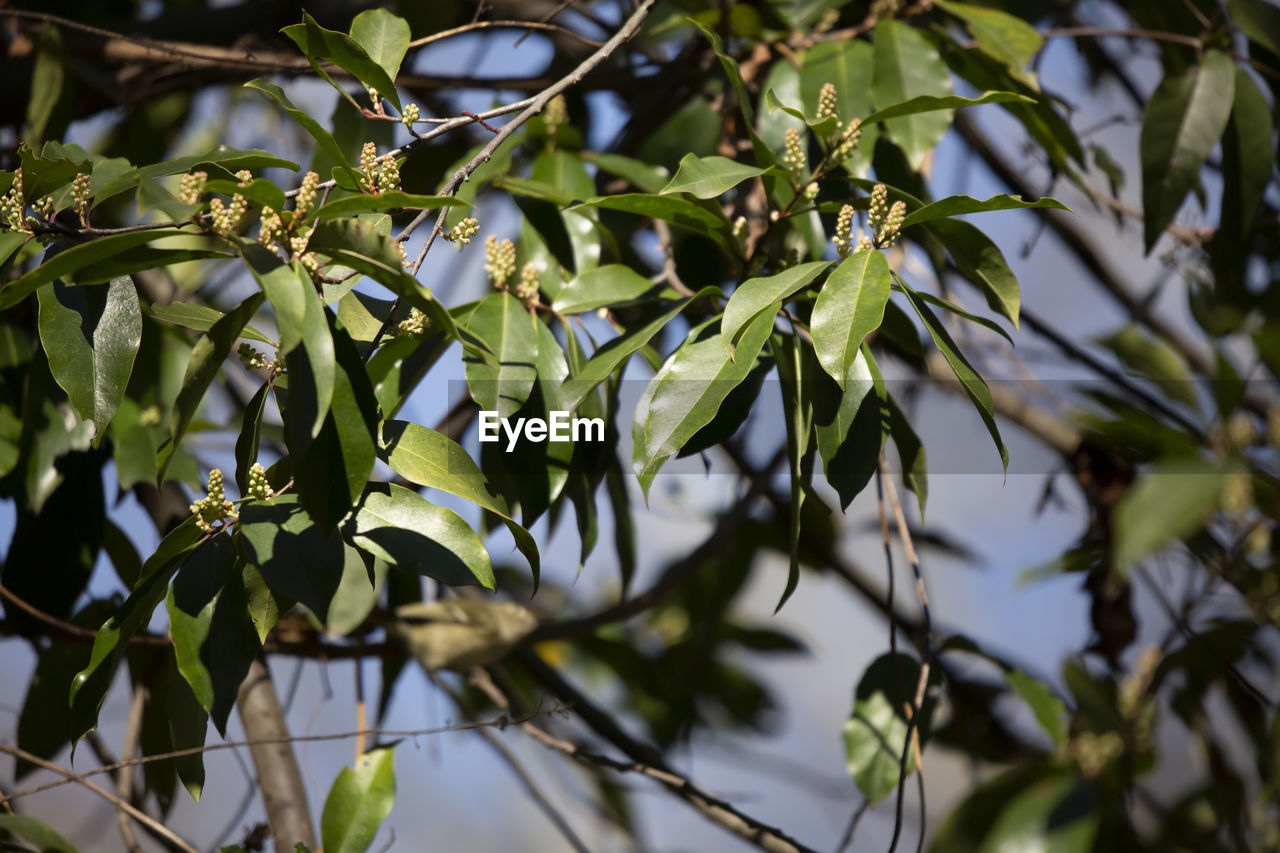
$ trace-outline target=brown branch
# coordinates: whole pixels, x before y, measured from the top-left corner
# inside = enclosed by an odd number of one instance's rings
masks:
[[[592,47],[600,47],[602,43],[587,38],[568,28],[542,21],[525,21],[504,20],[500,21],[477,21],[428,35],[410,42],[408,49],[417,48],[454,36],[474,31],[493,29],[524,29],[528,31],[552,31],[561,33]]]
[[[191,844],[151,816],[135,807],[122,797],[112,793],[85,778],[88,774],[76,774],[69,770],[15,746],[0,744],[0,751],[14,756],[64,777],[64,782],[73,782],[86,788],[125,812],[140,824],[149,828],[150,831],[172,844],[184,853],[200,853]],[[7,802],[25,794],[25,791],[5,796],[3,802]],[[99,768],[95,773],[105,772],[107,768]]]
[[[118,830],[125,847],[129,853],[142,853],[142,849],[139,845],[128,813],[122,808],[122,804],[133,802],[134,772],[132,768],[122,768],[117,775],[116,787],[120,799],[116,807],[116,818]],[[135,688],[128,716],[122,750],[123,757],[131,757],[138,751],[145,708],[148,700],[148,691],[145,685],[139,684]]]
[[[727,802],[701,789],[688,778],[668,770],[635,760],[623,761],[587,750],[574,743],[554,736],[531,722],[523,722],[520,728],[545,746],[587,765],[604,767],[620,772],[632,772],[655,780],[677,797],[713,822],[768,853],[817,853],[810,848],[790,837],[781,830],[767,825],[742,812]],[[473,683],[504,709],[511,707],[509,698],[482,669],[471,678]],[[574,711],[580,710],[575,704]]]
[[[258,778],[266,813],[278,851],[292,850],[299,843],[312,850],[317,847],[309,810],[305,785],[290,743],[288,726],[265,663],[260,656],[251,664],[247,675],[239,689],[236,703],[245,732],[254,743],[250,744],[250,752]]]

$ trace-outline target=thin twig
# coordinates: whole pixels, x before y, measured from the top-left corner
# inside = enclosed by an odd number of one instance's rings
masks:
[[[119,800],[116,805],[116,820],[118,829],[126,850],[130,853],[142,853],[128,812],[122,807],[133,800],[134,768],[126,767],[120,769],[117,775],[116,784]],[[135,687],[127,721],[121,754],[126,758],[131,757],[137,753],[140,741],[141,731],[149,691],[144,684],[139,684]]]
[[[199,853],[195,847],[160,822],[135,807],[122,798],[87,780],[86,776],[119,768],[100,768],[90,773],[78,774],[15,746],[0,744],[0,751],[22,759],[30,763],[65,777],[61,782],[50,783],[40,787],[45,788],[72,782],[79,784],[126,812],[142,825],[146,826],[155,834],[163,838],[185,853]],[[8,802],[24,795],[29,792],[19,792],[5,797],[3,802]]]
[[[502,21],[477,21],[428,35],[410,42],[407,48],[414,49],[454,36],[474,31],[493,29],[523,29],[527,31],[552,31],[564,34],[592,47],[600,47],[602,43],[588,38],[566,27],[539,21],[500,20]],[[519,38],[523,40],[530,32],[527,32]]]
[[[315,735],[301,735],[253,740],[226,741],[126,759],[77,774],[64,770],[65,779],[47,783],[0,797],[0,805],[68,783],[81,783],[93,776],[113,772],[122,768],[221,750],[267,744],[324,742],[358,737],[413,738],[491,727],[502,729],[546,714],[559,713],[563,708],[558,708],[532,713],[525,717],[514,719],[505,714],[491,720],[476,721],[439,727],[413,730],[374,729]],[[26,758],[27,753],[14,746],[0,743],[0,752]]]
[[[577,835],[567,820],[541,790],[516,756],[489,729],[480,728],[474,730],[495,752],[508,766],[537,808],[542,812],[561,834],[569,845],[579,853],[590,853],[589,849]],[[439,675],[433,672],[427,672],[429,679],[452,700],[456,707],[469,719],[473,718],[473,713],[460,696],[447,685]]]

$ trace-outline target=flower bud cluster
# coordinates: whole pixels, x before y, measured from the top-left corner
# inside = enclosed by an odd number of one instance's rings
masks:
[[[1221,491],[1220,504],[1222,511],[1229,516],[1243,516],[1254,505],[1254,494],[1252,478],[1247,473],[1237,472],[1228,478]]]
[[[832,153],[833,162],[841,163],[850,158],[858,146],[861,138],[861,119],[854,118],[850,123],[848,127],[836,143]]]
[[[269,249],[275,244],[277,238],[284,230],[283,222],[279,214],[270,206],[264,206],[261,211],[260,222],[260,230],[258,242]]]
[[[819,122],[829,118],[837,118],[837,127],[840,127],[837,99],[837,91],[834,84],[828,82],[823,84],[820,92],[816,117]]]
[[[238,232],[244,215],[247,210],[247,199],[242,195],[238,193],[233,195],[230,205],[225,207],[221,199],[215,198],[210,201],[210,212],[212,220],[212,227],[215,232],[224,236],[228,236]]]
[[[203,171],[197,171],[183,175],[180,180],[178,197],[182,203],[190,205],[199,204],[208,175]]]
[[[53,217],[55,205],[54,199],[50,196],[44,196],[34,202],[32,206],[35,212],[41,217],[48,220]]]
[[[247,488],[245,498],[264,500],[273,496],[273,491],[270,486],[265,468],[260,463],[255,463],[249,468]]]
[[[1124,752],[1124,740],[1118,732],[1108,731],[1100,734],[1085,730],[1075,735],[1067,745],[1067,753],[1079,766],[1081,774],[1087,779],[1097,778],[1113,760]]]
[[[469,244],[471,240],[478,232],[478,220],[473,217],[469,217],[462,220],[456,224],[446,233],[442,235],[446,240],[456,243],[460,246]]]
[[[402,113],[401,119],[402,123],[411,128],[413,124],[420,119],[421,113],[419,106],[415,103],[411,103],[406,105]]]
[[[515,272],[516,266],[516,250],[514,244],[508,239],[499,240],[493,234],[486,238],[485,249],[485,263],[484,268],[495,287],[505,286],[507,282]]]
[[[315,171],[310,171],[304,176],[295,199],[295,221],[302,219],[310,212],[316,200],[319,176]]]
[[[903,222],[906,216],[906,206],[904,201],[895,201],[892,206],[888,206],[888,191],[885,184],[877,184],[873,190],[868,211],[868,226],[874,236],[872,242],[876,248],[889,248],[896,242]]]
[[[271,361],[267,361],[265,354],[246,343],[241,343],[237,350],[237,356],[247,368],[266,370],[272,377],[285,372],[285,364],[278,352]]]
[[[855,211],[852,205],[844,204],[838,213],[835,232],[833,240],[836,246],[837,253],[841,259],[848,257],[853,251],[853,222]]]
[[[362,148],[359,164],[360,170],[362,176],[361,187],[364,191],[372,193],[377,192],[378,182],[376,145],[372,142],[365,142]]]
[[[902,4],[902,0],[874,0],[870,10],[870,17],[877,20],[894,16],[901,8]]]
[[[0,212],[7,221],[9,230],[16,231],[30,231],[25,220],[26,203],[23,188],[23,177],[21,168],[17,168],[14,172],[12,185],[0,201]]]
[[[525,263],[522,268],[520,280],[514,290],[514,295],[527,306],[531,306],[537,302],[540,288],[540,280],[537,268],[533,263]]]
[[[783,158],[783,162],[793,173],[798,174],[804,170],[807,162],[806,156],[799,132],[795,127],[788,127],[785,133],[785,152]]]
[[[215,468],[210,471],[206,497],[191,504],[189,510],[196,517],[198,526],[206,532],[213,532],[213,523],[229,518],[234,519],[239,516],[234,504],[227,500],[223,488],[223,475],[220,469]]]
[[[91,198],[90,193],[90,187],[91,175],[85,171],[77,175],[72,184],[71,193],[74,208],[83,225],[88,225]]]
[[[404,243],[401,241],[394,241],[401,261],[402,267],[412,273],[414,263],[408,256]]]
[[[423,335],[430,324],[430,319],[423,312],[416,308],[412,308],[408,318],[398,323],[396,327],[397,334],[403,337],[417,338]]]
[[[733,235],[736,240],[741,241],[745,238],[747,231],[747,218],[741,214],[734,221],[732,231]]]
[[[562,95],[557,95],[548,102],[544,117],[547,136],[554,140],[560,127],[568,124],[568,114],[567,103]]]
[[[235,175],[241,187],[247,186],[253,179],[252,173],[246,169],[236,171]]]

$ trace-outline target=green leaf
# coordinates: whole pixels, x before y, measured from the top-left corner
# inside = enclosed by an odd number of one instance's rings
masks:
[[[1280,9],[1262,0],[1227,0],[1227,10],[1232,23],[1250,40],[1263,47],[1272,54],[1280,55]]]
[[[59,137],[65,131],[71,99],[74,95],[73,87],[67,86],[68,69],[59,30],[47,23],[40,33],[35,35],[37,50],[31,73],[31,86],[27,103],[26,118],[23,139],[29,144],[37,148],[46,136]]]
[[[579,274],[566,284],[552,304],[553,310],[561,314],[583,313],[601,307],[619,307],[660,298],[668,298],[678,295],[664,286],[641,276],[626,264],[609,264]]]
[[[208,714],[199,704],[190,687],[178,670],[175,656],[171,649],[160,649],[158,653],[159,663],[152,654],[141,667],[130,661],[136,682],[140,673],[153,678],[151,695],[144,712],[141,743],[144,755],[149,756],[185,750],[199,750],[206,745]],[[196,751],[168,760],[150,762],[144,766],[148,788],[160,796],[160,785],[167,785],[166,791],[171,791],[177,780],[181,780],[192,799],[198,802],[203,792],[205,773],[202,751]]]
[[[917,292],[916,296],[923,301],[947,311],[957,316],[982,326],[1000,335],[1013,346],[1014,342],[1010,334],[998,324],[988,318],[968,312],[951,302],[924,292]]]
[[[330,603],[339,587],[344,569],[344,548],[342,538],[335,532],[324,534],[301,505],[297,494],[286,493],[265,501],[249,501],[242,506],[236,539],[244,558],[259,571],[272,590],[306,605],[323,621],[327,621]]]
[[[814,377],[812,392],[817,446],[827,480],[837,492],[842,511],[847,509],[852,500],[866,485],[875,472],[889,425],[885,384],[870,350],[864,345],[851,365],[845,379],[843,391],[827,377],[821,375]]]
[[[67,699],[73,679],[89,662],[90,646],[84,643],[60,642],[51,644],[39,651],[35,670],[31,678],[17,723],[17,746],[40,758],[53,759],[72,737],[75,721]],[[112,614],[115,608],[110,601],[96,600],[90,602],[74,616],[71,623],[90,629],[96,628]],[[14,782],[20,781],[38,767],[22,759],[15,759]]]
[[[68,840],[44,822],[34,817],[9,813],[0,813],[0,833],[11,837],[32,846],[40,853],[77,853],[77,848]]]
[[[200,705],[212,718],[220,734],[225,737],[227,719],[235,704],[239,688],[260,650],[258,636],[249,617],[246,593],[243,586],[243,565],[230,536],[220,535],[207,542],[199,564],[177,574],[166,598],[169,626],[178,668]]]
[[[1135,324],[1128,324],[1109,337],[1096,339],[1098,343],[1112,350],[1125,366],[1155,383],[1167,398],[1193,406],[1197,404],[1197,392],[1190,368],[1182,354],[1160,339],[1147,334]]]
[[[820,42],[804,52],[800,72],[800,92],[805,116],[816,117],[819,98],[823,85],[828,82],[835,85],[837,108],[840,121],[846,126],[855,118],[863,118],[873,111],[871,90],[873,69],[873,51],[870,43],[860,39],[843,39],[838,41]],[[850,169],[861,176],[869,169],[880,128],[866,125],[859,144],[850,157],[848,163]]]
[[[131,638],[147,625],[155,609],[165,597],[170,579],[185,564],[204,553],[199,547],[203,534],[192,516],[170,532],[144,564],[135,588],[116,613],[102,625],[95,637],[88,663],[75,677],[71,685],[70,702],[76,722],[74,735],[77,740],[96,727],[97,713],[110,686],[113,674]]]
[[[264,82],[259,78],[244,84],[246,87],[260,90],[269,96],[303,127],[325,153],[329,155],[353,184],[359,186],[360,174],[352,169],[343,151],[328,131],[307,113],[293,105],[280,87],[273,84]]]
[[[1003,469],[1007,471],[1008,452],[1001,438],[994,416],[994,408],[989,388],[960,352],[947,330],[914,290],[899,277],[898,282],[908,300],[919,315],[935,344],[942,353],[978,411],[1000,454]]]
[[[328,311],[316,302],[325,341],[332,347],[332,397],[321,408],[311,390],[313,376],[319,386],[318,370],[308,345],[296,351],[287,358],[290,391],[284,414],[285,441],[295,461],[292,470],[299,498],[307,512],[323,531],[328,532],[347,514],[360,496],[376,462],[375,437],[378,417],[376,399],[367,373],[353,342]],[[320,410],[321,427],[317,432],[312,429],[313,410]]]
[[[493,590],[496,584],[489,556],[475,533],[458,514],[446,508],[435,506],[411,490],[391,484],[370,482],[362,499],[343,527],[343,534],[352,544],[400,571],[428,576],[448,585],[478,585]]]
[[[318,222],[308,244],[309,249],[328,255],[335,261],[351,268],[388,288],[427,315],[435,327],[461,343],[469,353],[484,355],[485,343],[460,332],[449,312],[411,275],[405,270],[399,253],[391,239],[367,221],[356,219],[336,219]]]
[[[1220,222],[1210,247],[1216,290],[1225,294],[1242,287],[1248,246],[1252,237],[1254,219],[1269,183],[1276,152],[1273,143],[1273,119],[1267,101],[1248,71],[1237,67],[1233,107],[1230,120],[1222,140],[1222,164],[1223,186]]]
[[[331,63],[345,70],[367,87],[374,88],[400,111],[401,105],[393,78],[382,65],[372,59],[360,42],[347,35],[321,27],[310,15],[304,12],[304,23],[283,27],[281,32],[293,41],[317,69],[320,63]],[[388,44],[390,54],[396,46]],[[404,44],[406,49],[408,41],[405,35]]]
[[[277,212],[285,209],[286,198],[282,189],[273,182],[264,178],[257,178],[246,181],[226,179],[214,179],[206,181],[204,193],[217,193],[232,197],[238,194],[259,207],[270,207]]]
[[[166,468],[204,398],[206,393],[243,329],[263,301],[263,293],[254,293],[216,322],[196,344],[189,357],[181,388],[170,416],[170,440],[162,451],[161,472]]]
[[[1004,673],[1005,680],[1013,690],[1030,707],[1037,721],[1058,747],[1064,746],[1068,738],[1066,707],[1062,700],[1056,696],[1049,686],[1019,670],[1013,670]]]
[[[952,257],[962,275],[980,287],[990,308],[1008,318],[1018,328],[1020,309],[1020,285],[997,245],[979,229],[970,223],[954,219],[941,219],[930,222],[928,228],[938,237]]]
[[[1034,86],[1034,73],[1023,70],[1043,45],[1044,39],[1026,20],[996,9],[942,0],[936,5],[963,21],[983,52],[1006,65],[1011,73]]]
[[[932,95],[920,95],[903,102],[876,111],[862,121],[864,127],[886,122],[901,117],[988,104],[1003,103],[1035,103],[1033,98],[1018,93],[1002,91],[988,91],[975,98],[970,98],[953,95],[938,96]]]
[[[599,208],[617,210],[651,218],[656,218],[711,238],[728,251],[733,251],[734,242],[728,221],[720,214],[682,197],[634,193],[599,197],[587,200],[568,209],[573,211],[585,208]]]
[[[671,173],[664,167],[616,154],[600,152],[583,151],[580,156],[587,161],[595,164],[605,171],[628,181],[643,193],[656,194],[668,183]]]
[[[231,258],[231,254],[227,252],[208,250],[155,248],[144,246],[124,251],[103,261],[89,265],[63,277],[69,284],[82,285],[100,284],[135,272],[199,260]]]
[[[676,175],[658,192],[662,195],[684,192],[701,199],[715,198],[743,182],[766,172],[766,168],[749,166],[719,155],[699,157],[691,153],[681,159]]]
[[[1213,463],[1197,457],[1165,459],[1159,462],[1124,493],[1116,503],[1113,515],[1112,561],[1117,572],[1127,572],[1130,566],[1175,540],[1191,534],[1199,528],[1207,515],[1217,506],[1220,494],[1233,470],[1231,462]]]
[[[536,319],[521,302],[508,293],[492,293],[482,300],[466,324],[466,329],[488,342],[496,357],[497,365],[471,356],[466,357],[466,378],[473,397],[483,410],[498,411],[501,417],[509,417],[519,410],[529,396],[536,378],[537,340]]]
[[[1039,850],[1051,853],[1085,853],[1093,849],[1099,826],[1098,795],[1094,785],[1072,772],[1053,769],[1043,763],[1022,763],[1005,772],[976,790],[957,806],[933,838],[931,853],[985,853],[997,850]]]
[[[384,70],[388,79],[395,80],[411,39],[410,26],[404,19],[391,13],[385,9],[369,9],[358,14],[351,23],[350,35],[363,49],[367,55]]]
[[[749,137],[750,137],[758,165],[767,167],[773,165],[774,156],[764,145],[755,130],[755,123],[751,98],[745,86],[737,60],[726,53],[721,36],[716,31],[693,18],[685,18],[701,32],[711,45],[732,88]]]
[[[242,425],[235,444],[236,474],[236,481],[241,495],[247,494],[249,471],[257,459],[262,415],[271,386],[265,382],[245,407],[242,419]]]
[[[1148,102],[1141,131],[1139,148],[1142,160],[1144,226],[1145,247],[1148,253],[1175,216],[1187,194],[1198,182],[1201,168],[1226,128],[1233,102],[1235,78],[1234,63],[1224,53],[1211,50],[1204,55],[1201,64],[1176,77],[1165,77]]]
[[[208,331],[216,321],[225,316],[222,312],[202,304],[175,301],[167,305],[153,305],[147,310],[148,315],[157,320],[197,331]],[[250,325],[246,325],[241,332],[241,337],[273,345],[274,342]]]
[[[620,335],[597,348],[591,357],[561,385],[558,395],[559,404],[562,409],[575,411],[591,391],[608,377],[631,355],[642,348],[693,300],[709,295],[720,293],[719,288],[710,287],[704,289],[690,298],[666,307],[659,307],[639,319]]]
[[[736,362],[729,359],[718,321],[713,319],[695,327],[656,373],[638,403],[632,429],[633,465],[646,498],[654,477],[667,458],[676,453],[703,427],[712,421],[726,397],[750,372],[773,327],[773,317],[765,312],[757,316],[740,338]]]
[[[381,560],[372,560],[372,568],[367,567],[365,558],[357,548],[347,545],[344,549],[344,570],[339,587],[332,601],[325,629],[328,634],[340,637],[350,634],[362,625],[377,604],[379,596],[385,584],[387,565]]]
[[[901,224],[903,228],[922,223],[947,217],[984,212],[1017,209],[1045,208],[1071,211],[1067,206],[1052,198],[1043,198],[1028,202],[1016,195],[997,195],[985,200],[979,200],[966,195],[948,197],[925,205],[910,213]]]
[[[932,43],[919,30],[893,19],[877,23],[873,36],[874,70],[871,92],[873,101],[878,110],[884,110],[923,95],[946,96],[952,93],[950,76]],[[926,153],[941,140],[951,124],[952,116],[950,109],[890,119],[885,126],[885,132],[904,152],[913,168],[918,169]]]
[[[885,654],[875,660],[867,669],[857,687],[853,710],[843,729],[847,770],[864,797],[874,805],[896,789],[901,775],[901,760],[907,736],[906,707],[912,704],[920,670],[919,662],[904,654]],[[915,770],[914,750],[908,749],[905,767],[908,776]],[[921,713],[922,721],[928,721],[929,709],[927,702]],[[928,729],[926,725],[919,734],[922,744]]]
[[[517,547],[529,562],[536,585],[539,576],[540,560],[536,542],[526,529],[514,521],[505,499],[494,490],[479,467],[465,449],[445,435],[415,423],[402,421],[386,421],[382,427],[381,458],[400,476],[417,485],[439,489],[465,499],[502,518],[512,535]]]
[[[42,285],[71,274],[89,265],[112,258],[128,249],[165,237],[191,235],[175,229],[158,229],[150,231],[129,232],[102,237],[71,247],[50,257],[42,264],[0,289],[0,310],[8,309],[19,303]]]
[[[408,209],[432,209],[444,206],[458,206],[473,207],[469,203],[452,196],[424,195],[411,194],[399,191],[388,191],[373,195],[357,195],[331,201],[323,205],[312,214],[313,218],[320,220],[341,217],[360,212]]]
[[[142,319],[135,287],[131,279],[124,277],[113,280],[107,289],[106,299],[92,332],[91,343],[85,340],[81,328],[90,318],[62,305],[57,296],[58,288],[53,284],[43,285],[39,292],[41,341],[49,355],[50,369],[81,417],[93,421],[98,441],[117,410],[124,395],[141,339]]]
[[[724,312],[722,323],[722,336],[731,358],[738,338],[746,327],[761,313],[774,310],[791,296],[811,283],[832,265],[826,261],[818,261],[798,265],[771,276],[748,279],[738,286],[731,295]]]
[[[789,565],[787,581],[774,612],[778,612],[794,592],[799,583],[801,522],[807,487],[812,485],[813,455],[812,436],[814,415],[811,394],[815,369],[810,351],[802,344],[798,335],[774,333],[770,344],[777,370],[787,428],[787,450],[790,478],[790,507],[788,531],[788,547]]]
[[[372,750],[359,757],[354,768],[344,768],[338,776],[325,801],[321,818],[321,842],[325,853],[364,853],[372,843],[380,826],[392,809],[396,788],[392,746]]]
[[[819,293],[813,309],[811,328],[815,351],[823,368],[843,388],[850,368],[857,357],[863,339],[880,325],[890,293],[890,276],[888,264],[882,252],[870,249],[855,253],[844,259],[830,275]]]

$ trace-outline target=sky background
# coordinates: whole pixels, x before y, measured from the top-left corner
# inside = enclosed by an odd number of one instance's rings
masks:
[[[936,627],[968,635],[996,652],[1011,652],[1056,679],[1063,658],[1088,640],[1088,604],[1074,576],[1021,584],[1019,574],[1055,558],[1080,534],[1085,522],[1081,501],[1060,475],[1062,504],[1035,511],[1054,460],[1004,423],[1014,473],[1002,478],[990,441],[970,403],[945,391],[929,391],[916,402],[912,420],[932,460],[927,527],[963,544],[973,556],[965,561],[927,550],[922,553]],[[887,625],[837,579],[805,571],[796,594],[776,617],[772,614],[788,570],[784,556],[767,553],[739,605],[741,620],[783,629],[805,640],[808,655],[750,658],[782,706],[774,731],[766,736],[733,734],[695,740],[675,752],[672,762],[706,788],[818,849],[833,848],[859,798],[845,770],[841,732],[856,684],[867,664],[888,650]],[[372,850],[395,838],[397,849],[476,850],[561,850],[564,843],[483,741],[464,732],[405,740],[397,751],[397,802]],[[1024,304],[1074,340],[1108,334],[1125,318],[1089,286],[1088,276],[1027,211],[983,214],[978,223],[1000,246],[1021,282]],[[697,461],[658,476],[647,511],[631,481],[641,565],[632,590],[642,590],[664,565],[702,543],[716,514],[741,486],[725,460],[714,457],[710,476]],[[277,659],[273,666],[278,691],[291,699],[289,718],[296,734],[314,734],[355,729],[353,666]],[[643,850],[674,851],[751,849],[641,778],[619,778],[633,790]],[[571,587],[585,604],[617,594],[618,574],[607,506],[601,501],[600,543],[582,574],[577,576],[578,541],[571,520],[550,536],[545,518],[531,529],[542,547],[545,578]],[[627,843],[590,816],[589,793],[576,769],[512,729],[499,735],[537,777],[593,851],[628,850]],[[224,751],[207,754],[208,781],[199,807],[180,794],[170,822],[205,848],[235,816],[248,785],[244,759]],[[27,811],[57,824],[84,851],[120,849],[110,806],[68,785],[24,802]],[[1050,42],[1039,70],[1044,85],[1082,108],[1071,119],[1076,129],[1094,128],[1129,106],[1115,90],[1083,91],[1083,71],[1070,41]],[[229,144],[270,148],[290,157],[279,114],[253,93],[203,96],[195,124],[234,106]],[[935,197],[962,192],[983,198],[1006,190],[950,135],[937,150],[930,181]],[[442,243],[429,255],[424,283],[441,287],[451,305],[484,295],[481,246],[460,253]],[[884,583],[874,490],[868,488],[845,512],[839,546],[845,557]],[[453,709],[414,671],[402,679],[385,725],[398,730],[437,727],[457,720]],[[972,787],[972,768],[939,749],[925,756],[929,812],[933,826]],[[331,780],[352,760],[352,743],[346,741],[297,745],[317,822]],[[1139,229],[1110,226],[1092,235],[1137,290],[1161,275],[1158,259],[1143,260]],[[431,425],[448,408],[449,380],[462,379],[460,358],[449,354],[400,416]],[[1137,126],[1113,123],[1084,140],[1102,145],[1126,170],[1123,200],[1138,205]],[[1082,369],[1060,363],[1032,333],[1014,335],[1024,366],[1064,397]],[[535,36],[510,50],[511,34],[494,39],[484,67],[509,75],[542,70],[550,49]],[[415,72],[453,71],[475,60],[478,39],[460,38],[420,54]],[[751,424],[752,455],[766,458],[783,436],[778,406],[764,396]],[[131,496],[123,498],[112,515],[144,554],[157,543],[154,528]],[[17,640],[0,644],[0,676],[10,685],[27,685],[35,663],[27,645]],[[892,796],[863,819],[854,849],[882,849],[893,822]],[[589,142],[604,147],[625,118],[626,104],[603,92],[590,97],[603,115]],[[284,86],[293,99],[323,119],[337,96],[323,84],[297,80]],[[1015,146],[1004,151],[1065,203],[1083,211],[1089,203],[1067,185],[1048,186],[1047,171]],[[128,701],[125,691],[111,693],[100,718],[106,742],[119,744]],[[482,232],[516,236],[515,207],[504,202],[481,209]],[[14,740],[22,688],[0,693],[0,739]],[[1180,325],[1189,324],[1182,287],[1175,281],[1165,288],[1157,305]],[[222,843],[236,842],[263,815],[257,797]],[[496,563],[519,563],[505,530],[488,540]],[[973,112],[984,127],[1004,131],[1015,126],[996,106]],[[1136,78],[1152,84],[1159,67],[1147,57],[1128,57]],[[992,339],[971,335],[971,341],[994,347],[985,369],[1012,380]],[[109,594],[119,586],[105,563],[95,577],[93,594]],[[1143,593],[1136,602],[1147,630],[1163,630]],[[6,543],[13,526],[13,506],[0,503],[0,541]],[[915,784],[908,785],[908,844],[915,844]],[[636,358],[626,374],[638,393],[649,372]],[[476,520],[474,507],[435,493],[431,498]],[[1172,767],[1194,760],[1170,732]],[[898,552],[898,590],[910,597],[909,566]],[[961,289],[954,295],[969,308],[984,309],[977,291]],[[377,695],[377,666],[365,665],[365,690]],[[609,697],[608,681],[581,684],[592,696]],[[75,128],[76,141],[91,141],[100,128],[90,124]],[[1023,708],[1008,708],[1028,733],[1035,730]],[[468,109],[489,107],[491,95],[473,93]],[[187,141],[193,151],[209,147],[202,130]],[[916,263],[906,269],[914,284],[928,284]],[[630,459],[629,427],[623,427],[622,457]],[[239,719],[232,718],[227,737],[240,739]],[[820,481],[817,489],[836,507],[835,494]],[[1085,179],[1104,189],[1104,177],[1090,173]],[[1181,772],[1160,784],[1174,791]],[[205,458],[218,458],[218,442],[215,438]],[[163,607],[152,627],[163,630]],[[683,329],[668,329],[669,345]],[[1156,638],[1140,635],[1135,649]],[[997,141],[1021,138],[998,131]]]

